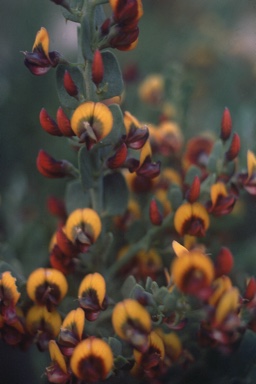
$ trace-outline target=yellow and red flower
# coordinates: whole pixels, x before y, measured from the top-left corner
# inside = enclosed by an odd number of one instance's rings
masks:
[[[113,11],[113,15],[111,19],[109,18],[105,20],[101,27],[102,41],[101,49],[109,46],[121,50],[131,50],[136,46],[138,41],[139,29],[137,24],[143,13],[142,2],[141,0],[110,0],[110,5]]]
[[[68,369],[65,359],[60,350],[55,340],[50,340],[48,346],[51,360],[51,364],[50,366],[46,368],[46,375],[49,382],[53,383],[57,383],[64,384],[70,379],[71,373]]]
[[[66,356],[71,356],[75,347],[82,339],[84,330],[85,318],[84,312],[80,307],[75,310],[71,310],[67,315],[63,321],[58,338],[58,342],[60,346],[62,353]]]
[[[187,202],[183,204],[179,207],[175,213],[174,220],[174,226],[179,235],[183,236],[187,234],[193,236],[199,237],[204,236],[209,226],[210,222],[209,216],[205,207],[201,203],[197,202],[191,203],[193,204]]]
[[[62,321],[59,312],[56,310],[49,312],[46,306],[36,305],[30,308],[26,316],[26,327],[30,335],[34,337],[39,349],[42,350],[46,350],[48,346],[49,341],[56,338],[59,333]]]
[[[75,348],[72,355],[70,362],[70,366],[73,373],[79,380],[88,382],[89,383],[95,383],[105,379],[109,376],[113,367],[114,362],[112,350],[106,342],[100,339],[93,337],[89,337],[78,344]]]
[[[133,346],[134,348],[143,353],[146,352],[149,347],[149,335],[151,331],[151,319],[149,314],[147,310],[140,304],[136,300],[130,299],[126,299],[126,300],[119,302],[114,308],[112,315],[112,322],[114,329],[116,333],[121,339],[125,340]]]
[[[100,141],[108,135],[112,129],[113,123],[113,117],[111,111],[104,103],[88,101],[83,103],[77,107],[72,116],[71,121],[71,127],[73,131],[80,139],[80,143],[85,143],[88,149],[91,149],[94,145]]]
[[[214,266],[211,260],[208,256],[201,252],[197,249],[185,252],[181,249],[179,251],[178,257],[174,260],[171,266],[171,275],[173,280],[175,284],[181,291],[185,293],[202,297],[206,294],[208,296],[208,289],[213,281],[214,275]]]
[[[249,150],[247,152],[247,172],[240,173],[238,176],[238,181],[241,185],[248,193],[252,195],[256,195],[256,158],[253,152]]]
[[[106,289],[106,285],[104,277],[98,273],[93,273],[87,275],[82,281],[79,287],[78,294],[78,299],[81,307],[84,309],[86,318],[91,321],[97,319],[101,311],[106,309],[107,305]]]
[[[205,171],[206,167],[208,163],[209,156],[213,147],[214,143],[214,141],[212,138],[205,135],[201,135],[193,138],[188,141],[186,147],[185,153],[183,158],[184,166],[185,169],[188,169],[190,165],[195,165],[199,167],[203,170]]]
[[[232,211],[237,200],[237,196],[233,194],[228,192],[226,187],[224,183],[220,182],[217,182],[211,186],[211,192],[210,190],[211,197],[211,201],[209,201],[206,205],[207,211],[212,214],[216,216],[219,216],[228,214]]]
[[[27,283],[27,293],[31,300],[38,305],[46,306],[49,311],[53,310],[60,302],[64,298],[66,294],[68,289],[68,285],[65,276],[59,271],[55,269],[49,268],[40,268],[33,271],[28,278]]]
[[[164,79],[162,75],[156,74],[152,74],[148,76],[147,76],[141,84],[140,84],[138,92],[141,100],[146,103],[153,106],[157,106],[163,101],[164,91]]]
[[[25,58],[24,63],[28,68],[32,74],[37,75],[43,75],[48,72],[52,68],[58,65],[60,59],[60,55],[58,52],[54,51],[49,52],[49,37],[48,33],[46,29],[42,27],[37,33],[35,41],[32,48],[32,52],[24,51]]]
[[[82,209],[78,209],[72,212],[69,216],[66,223],[65,230],[66,235],[68,239],[82,251],[85,252],[91,245],[95,243],[101,232],[101,228],[102,226],[100,218],[96,211],[90,208],[86,208]]]
[[[133,353],[134,354],[135,364],[132,369],[131,373],[137,376],[141,376],[148,379],[153,379],[157,377],[159,378],[163,372],[163,361],[165,354],[165,349],[163,341],[161,337],[154,331],[152,331],[149,336],[149,347],[147,351],[143,353],[135,349]]]

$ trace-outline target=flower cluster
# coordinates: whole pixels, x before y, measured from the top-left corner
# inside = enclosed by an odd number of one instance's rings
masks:
[[[244,274],[238,278],[235,269],[235,256],[225,244],[225,229],[221,234],[218,225],[223,218],[237,219],[244,194],[256,195],[256,157],[250,149],[247,153],[247,170],[241,169],[238,158],[241,146],[239,135],[233,131],[230,110],[225,108],[220,120],[218,137],[204,132],[187,139],[178,121],[175,105],[169,101],[164,76],[154,74],[143,80],[138,92],[141,101],[157,111],[157,119],[153,124],[139,120],[131,112],[122,110],[123,84],[119,67],[115,57],[107,48],[130,50],[137,45],[139,32],[138,23],[143,13],[142,0],[112,0],[71,2],[65,1],[52,1],[63,7],[65,17],[78,23],[80,27],[79,64],[70,63],[55,51],[49,52],[49,35],[44,27],[38,32],[31,52],[25,52],[25,64],[34,75],[43,75],[50,69],[56,67],[58,93],[61,105],[57,110],[55,119],[43,108],[39,115],[40,125],[47,134],[68,140],[73,154],[77,155],[77,161],[57,160],[41,148],[36,161],[38,171],[47,178],[70,178],[64,199],[50,197],[47,204],[49,212],[57,217],[44,266],[38,266],[25,280],[16,278],[12,270],[0,273],[0,336],[8,344],[26,348],[34,342],[41,351],[49,350],[51,362],[44,372],[50,383],[73,384],[122,381],[126,376],[136,383],[159,384],[192,368],[196,360],[204,359],[209,350],[229,356],[239,348],[247,331],[256,332],[256,278]],[[106,17],[102,6],[105,2],[110,4],[110,17]]]

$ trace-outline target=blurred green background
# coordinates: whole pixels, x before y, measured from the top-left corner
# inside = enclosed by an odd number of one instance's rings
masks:
[[[25,276],[35,268],[46,263],[48,243],[54,224],[46,209],[46,199],[48,195],[64,196],[65,181],[45,179],[36,171],[35,160],[39,149],[43,148],[55,157],[76,160],[65,140],[50,136],[40,128],[38,117],[41,108],[45,107],[53,117],[59,105],[55,87],[55,70],[42,77],[34,77],[23,64],[23,51],[30,51],[37,31],[43,26],[49,31],[51,42],[51,50],[56,50],[72,61],[76,56],[76,25],[70,22],[66,23],[58,6],[47,0],[24,0],[12,2],[1,0],[0,45],[0,114],[1,118],[0,143],[0,204],[0,227],[1,257]],[[254,0],[144,0],[144,15],[140,22],[140,35],[138,47],[132,52],[116,52],[122,68],[136,64],[138,71],[137,81],[127,84],[126,97],[124,107],[144,121],[149,121],[150,109],[138,103],[137,85],[147,74],[165,71],[171,68],[191,79],[193,84],[186,120],[186,137],[206,130],[218,133],[222,112],[225,106],[229,107],[233,120],[234,130],[240,134],[242,143],[241,162],[245,165],[246,148],[256,150],[256,5]],[[235,253],[238,268],[256,272],[255,251],[255,198],[247,198],[248,206],[239,226],[234,229],[235,236],[227,239],[227,243]],[[22,357],[27,364],[19,364],[15,372],[1,360],[0,369],[5,366],[5,384],[12,383],[43,382],[41,376],[45,362],[41,354],[31,362],[31,354],[22,355],[18,352],[10,356],[21,362]],[[42,358],[42,363],[35,369],[35,359],[38,363]]]

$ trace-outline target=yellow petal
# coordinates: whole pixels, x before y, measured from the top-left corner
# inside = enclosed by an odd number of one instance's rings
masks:
[[[250,179],[252,175],[255,171],[256,167],[256,158],[253,152],[249,150],[247,152],[247,165],[248,175],[248,179]]]
[[[48,345],[49,347],[49,351],[51,359],[51,361],[52,361],[58,364],[60,368],[64,373],[68,373],[67,367],[64,356],[62,354],[55,340],[50,340]]]
[[[213,206],[215,205],[219,196],[224,196],[224,197],[228,196],[228,192],[227,192],[225,184],[221,182],[217,182],[219,183],[216,183],[211,186],[211,190],[210,195],[211,193],[211,199]]]
[[[186,248],[176,241],[173,241],[172,243],[172,247],[176,255],[176,256],[180,257],[184,254],[188,254],[189,252]]]
[[[41,47],[44,53],[49,60],[50,60],[49,55],[49,36],[47,30],[43,27],[37,32],[36,37],[32,48],[32,52],[33,51],[38,48]]]
[[[95,291],[96,294],[99,302],[100,307],[102,306],[104,299],[106,295],[106,285],[104,277],[100,274],[98,273],[94,273],[92,274],[88,274],[82,281],[79,287],[78,296],[80,299],[86,291],[91,290]]]

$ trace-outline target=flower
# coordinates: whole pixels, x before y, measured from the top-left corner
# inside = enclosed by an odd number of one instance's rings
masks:
[[[210,222],[209,216],[205,207],[201,203],[197,202],[191,203],[193,204],[187,202],[183,204],[179,207],[175,213],[174,220],[174,226],[177,232],[182,236],[186,234],[199,237],[204,236],[207,229],[208,229]]]
[[[151,319],[149,314],[145,308],[135,300],[131,299],[126,299],[126,300],[119,302],[114,308],[112,315],[112,323],[115,331],[118,336],[123,339],[130,343],[136,349],[143,353],[146,352],[149,347],[149,334],[151,331]]]
[[[111,371],[113,367],[113,354],[108,344],[104,341],[98,338],[90,337],[85,340],[81,341],[75,348],[72,355],[70,362],[70,366],[72,371],[77,378],[83,381],[90,383],[94,383],[98,382],[107,378]]]
[[[28,278],[27,283],[27,293],[31,300],[38,305],[46,306],[49,311],[53,310],[60,302],[64,298],[66,294],[68,289],[68,285],[65,276],[59,271],[55,269],[47,268],[38,268],[31,273]]]
[[[209,156],[213,147],[214,143],[213,139],[209,137],[205,136],[201,135],[203,136],[198,136],[190,139],[187,143],[186,150],[183,159],[185,169],[188,169],[190,165],[196,165],[202,169],[204,171],[208,163]]]
[[[209,287],[213,280],[214,276],[214,266],[211,260],[208,256],[201,252],[197,249],[190,251],[184,252],[182,248],[178,248],[178,250],[180,257],[177,257],[173,262],[171,266],[171,275],[175,284],[182,292],[193,295],[199,296],[204,294],[205,290]]]
[[[82,339],[84,330],[85,318],[84,311],[80,308],[70,311],[66,316],[61,326],[60,331],[58,338],[58,342],[60,346],[62,353],[66,356],[71,356],[75,347]]]
[[[26,326],[29,333],[30,334],[35,337],[39,350],[46,350],[48,346],[49,341],[57,336],[60,330],[61,322],[61,317],[57,310],[52,310],[54,311],[49,312],[46,306],[34,305],[29,310],[26,316]]]
[[[50,383],[58,383],[63,384],[67,382],[71,375],[71,374],[68,370],[67,365],[65,359],[60,350],[55,340],[50,340],[48,346],[51,360],[51,364],[50,366],[46,368],[46,375]]]
[[[160,376],[161,372],[161,368],[163,367],[163,361],[165,354],[165,349],[163,341],[159,335],[154,331],[152,331],[149,336],[149,347],[147,351],[143,353],[136,350],[132,353],[134,354],[135,364],[131,372],[136,375],[143,375],[145,378],[152,379]]]
[[[139,92],[140,99],[146,103],[152,106],[156,106],[160,104],[163,100],[164,92],[164,79],[162,75],[156,74],[152,74],[148,76],[147,76],[141,84],[140,84],[138,92]]]
[[[111,111],[104,103],[88,101],[83,103],[77,107],[72,116],[71,121],[71,127],[74,132],[80,139],[80,143],[85,143],[88,149],[91,149],[96,143],[100,141],[107,136],[110,132],[112,128],[113,124],[113,117]]]
[[[235,204],[237,200],[237,196],[231,193],[228,193],[227,189],[224,183],[220,182],[217,182],[211,186],[211,192],[210,190],[211,198],[211,202],[210,200],[207,204],[206,202],[206,208],[208,212],[216,216],[219,216],[228,214],[232,211]]]
[[[49,52],[49,37],[48,33],[46,29],[42,27],[37,33],[35,41],[32,48],[32,52],[26,52],[28,51],[23,52],[25,56],[24,62],[32,74],[37,75],[43,75],[48,72],[52,68],[58,65],[60,59],[60,55],[58,52],[54,51]]]
[[[101,226],[101,221],[99,216],[96,211],[90,208],[86,208],[82,209],[78,209],[72,212],[69,216],[66,223],[65,230],[67,238],[74,244],[79,247],[82,251],[86,251],[90,246],[95,243],[100,234],[102,225]]]
[[[101,48],[105,48],[109,46],[121,50],[130,50],[136,47],[138,41],[139,29],[137,24],[143,13],[142,0],[110,0],[110,5],[112,9],[113,13],[112,18],[109,18],[104,21],[100,28],[101,34]]]
[[[248,193],[252,195],[256,195],[256,158],[253,152],[249,150],[247,152],[247,173],[245,172],[239,174],[238,177],[238,181],[241,185]]]
[[[95,320],[99,315],[101,310],[105,310],[107,306],[106,291],[106,285],[104,277],[98,273],[94,273],[92,274],[88,274],[82,281],[79,287],[78,294],[78,299],[81,307],[84,309],[86,318],[89,320]]]

